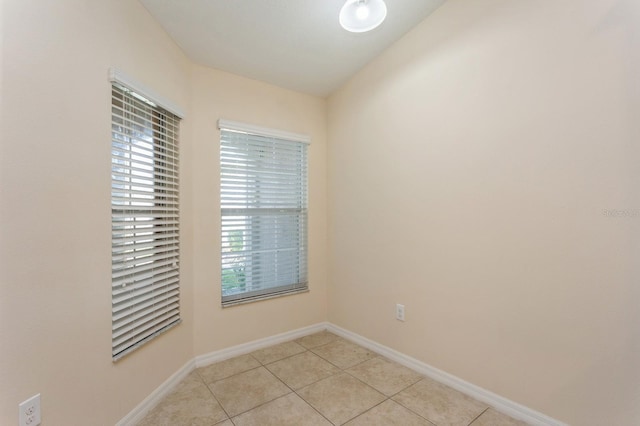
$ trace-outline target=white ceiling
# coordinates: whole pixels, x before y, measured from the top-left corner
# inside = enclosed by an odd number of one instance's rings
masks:
[[[345,31],[338,22],[338,14],[345,0],[139,0],[192,60],[197,63],[282,87],[319,96],[327,96],[370,61],[438,8],[446,0],[386,0],[388,11],[387,19],[381,26],[368,33],[355,34]]]

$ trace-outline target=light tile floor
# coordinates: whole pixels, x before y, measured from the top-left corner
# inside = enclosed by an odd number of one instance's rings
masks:
[[[193,372],[184,380],[140,422],[138,426],[324,426],[338,425],[357,426],[393,425],[404,426],[520,426],[525,424],[502,414],[488,406],[457,391],[416,373],[379,355],[329,332],[324,331],[292,341],[276,345],[201,368]]]

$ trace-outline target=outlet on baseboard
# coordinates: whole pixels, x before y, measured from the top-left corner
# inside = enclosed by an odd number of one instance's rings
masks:
[[[19,426],[39,426],[41,423],[40,394],[38,394],[19,404]]]
[[[402,304],[396,304],[396,319],[400,321],[405,321],[405,306]]]

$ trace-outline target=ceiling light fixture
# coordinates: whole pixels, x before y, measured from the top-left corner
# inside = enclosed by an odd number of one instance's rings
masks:
[[[387,9],[384,0],[347,0],[340,12],[339,19],[341,26],[346,30],[352,32],[364,32],[372,30],[380,25],[386,17],[387,13]]]

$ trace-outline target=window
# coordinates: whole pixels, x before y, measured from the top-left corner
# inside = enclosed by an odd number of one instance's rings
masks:
[[[220,120],[219,125],[221,132],[220,153],[221,175],[222,259],[222,304],[227,305],[308,290],[307,277],[307,157],[308,137],[228,121]]]
[[[179,225],[178,134],[180,117],[164,109],[141,94],[112,79],[112,179],[111,200],[112,222],[112,358],[117,359],[180,322],[179,285]]]

